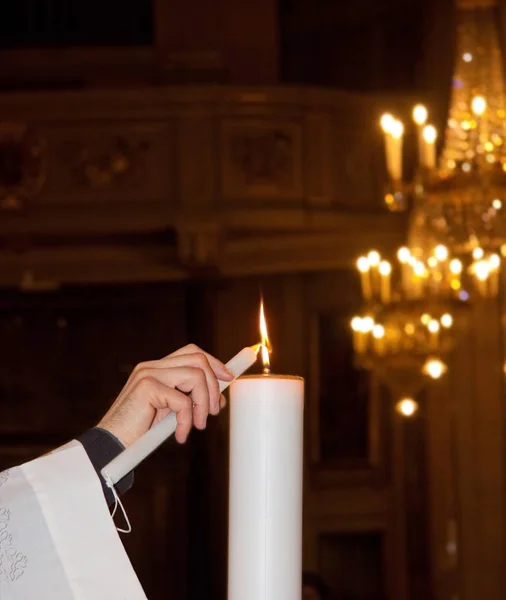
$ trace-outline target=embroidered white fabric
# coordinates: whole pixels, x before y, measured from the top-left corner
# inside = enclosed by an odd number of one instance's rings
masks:
[[[0,600],[13,600],[147,600],[121,542],[103,494],[100,482],[81,443],[73,441],[53,453],[0,474]]]

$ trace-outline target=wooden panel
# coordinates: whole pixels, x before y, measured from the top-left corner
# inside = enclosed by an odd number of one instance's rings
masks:
[[[279,119],[275,121],[245,120],[224,121],[222,128],[222,192],[226,201],[244,202],[256,200],[256,204],[269,200],[273,203],[300,202],[302,197],[302,162],[301,129],[300,124]]]
[[[120,390],[131,369],[139,361],[162,356],[185,342],[184,299],[181,287],[152,287],[152,297],[130,294],[127,288],[65,292],[39,296],[13,295],[4,299],[0,312],[4,349],[0,370],[0,428],[4,433],[21,434],[49,433],[71,435],[96,422]]]
[[[308,352],[308,360],[310,367],[309,401],[310,453],[314,481],[318,485],[349,485],[383,481],[386,476],[388,393],[370,374],[355,364],[352,341],[352,334],[349,323],[360,302],[356,279],[352,272],[339,271],[332,274],[311,277],[313,285],[308,288],[310,311],[310,342]]]
[[[386,585],[383,567],[384,563],[383,536],[382,532],[374,532],[346,533],[328,533],[321,535],[319,540],[320,572],[325,580],[331,587],[336,597],[351,598],[355,600],[387,600]]]
[[[96,211],[102,202],[112,202],[126,204],[133,202],[145,204],[154,201],[167,200],[175,191],[174,137],[170,122],[127,121],[105,122],[96,121],[61,124],[54,123],[49,126],[39,126],[38,131],[46,143],[47,169],[45,185],[34,202],[45,205],[58,204],[86,204],[90,211]],[[167,202],[166,210],[170,209]]]

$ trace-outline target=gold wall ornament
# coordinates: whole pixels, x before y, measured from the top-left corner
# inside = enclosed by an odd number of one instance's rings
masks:
[[[150,147],[146,141],[134,144],[119,135],[110,142],[106,148],[90,148],[79,142],[66,142],[62,148],[62,155],[66,162],[70,162],[72,178],[82,187],[101,188],[116,184],[131,175],[137,167],[140,156]]]
[[[44,154],[45,144],[27,124],[8,122],[0,122],[0,209],[5,210],[17,210],[23,208],[26,202],[40,191],[45,181],[45,173]]]

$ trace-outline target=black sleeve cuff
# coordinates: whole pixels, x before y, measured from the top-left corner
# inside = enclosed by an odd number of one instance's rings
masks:
[[[100,473],[101,469],[124,450],[124,446],[116,437],[106,430],[96,427],[87,431],[77,438],[77,439],[83,446],[100,479],[105,497],[109,505],[114,504],[114,497],[111,491],[107,486],[101,474]],[[120,496],[132,487],[134,479],[133,470],[122,479],[115,486],[117,492]]]

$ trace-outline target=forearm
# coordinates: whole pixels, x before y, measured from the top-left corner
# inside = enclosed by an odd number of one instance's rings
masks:
[[[77,438],[77,439],[83,446],[101,481],[104,494],[109,505],[115,501],[111,490],[107,487],[103,478],[100,473],[101,469],[124,450],[123,444],[114,436],[110,432],[98,427],[96,427],[87,431]],[[134,476],[132,471],[116,484],[115,488],[120,495],[126,492],[133,484]]]

